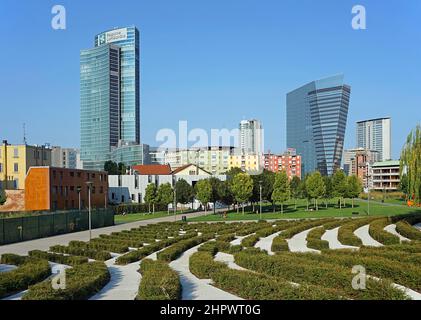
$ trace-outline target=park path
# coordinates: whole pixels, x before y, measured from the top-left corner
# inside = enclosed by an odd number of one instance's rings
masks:
[[[0,273],[7,272],[11,271],[17,268],[16,266],[12,265],[10,265],[0,264]]]
[[[421,231],[421,223],[417,223],[419,224],[415,224],[414,227],[420,231]]]
[[[384,246],[383,245],[371,237],[369,233],[369,225],[366,225],[354,231],[354,234],[359,238],[360,238],[364,246],[380,247]]]
[[[182,300],[241,300],[241,298],[226,292],[211,285],[211,280],[205,279],[199,279],[190,272],[189,267],[189,259],[191,255],[198,251],[199,245],[188,250],[183,253],[179,258],[175,260],[170,263],[170,267],[177,271],[179,275],[182,288]]]
[[[396,224],[392,224],[385,227],[384,230],[398,237],[399,237],[400,241],[402,242],[407,241],[411,241],[411,240],[403,236],[396,231]]]
[[[39,239],[12,244],[0,246],[0,255],[7,253],[12,253],[20,255],[27,255],[30,250],[37,250],[48,251],[49,247],[53,245],[68,245],[69,242],[73,240],[84,241],[89,241],[89,231],[81,231],[83,232],[70,233],[62,235]],[[162,222],[170,222],[175,221],[174,216],[168,216],[159,218],[134,222],[96,229],[92,229],[92,237],[95,238],[102,234],[110,234],[113,232],[118,232],[152,224],[156,224]],[[204,212],[199,212],[191,213],[187,215],[190,218],[202,216],[208,214]],[[177,215],[177,221],[181,221],[182,215]]]
[[[275,238],[280,235],[282,231],[273,234],[267,237],[261,238],[255,245],[256,248],[259,248],[267,251],[269,255],[273,255],[275,254],[271,249],[274,238]]]
[[[107,266],[110,273],[110,280],[108,284],[102,288],[103,289],[88,300],[134,300],[138,292],[141,276],[138,270],[140,266],[140,262],[136,262],[131,264],[125,265],[116,265],[115,262],[120,255],[115,255],[113,258],[105,262]]]
[[[234,255],[221,252],[218,252],[215,256],[214,260],[218,262],[222,262],[224,263],[231,269],[243,271],[249,271],[235,263]]]
[[[291,239],[287,239],[289,250],[292,252],[299,252],[304,253],[308,252],[319,253],[321,252],[318,250],[312,249],[307,247],[307,241],[306,239],[309,232],[315,228],[311,228],[313,229],[306,230],[293,236]]]
[[[335,250],[342,249],[350,249],[357,250],[360,248],[358,247],[343,245],[338,239],[338,233],[340,226],[336,228],[331,230],[327,230],[321,238],[321,240],[324,240],[329,242],[329,249]]]

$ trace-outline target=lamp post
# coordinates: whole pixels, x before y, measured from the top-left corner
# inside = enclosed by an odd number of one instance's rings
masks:
[[[91,190],[93,183],[93,182],[88,181],[86,183],[88,187],[88,205],[89,223],[89,240],[93,239],[92,238],[92,227],[91,210]]]
[[[262,181],[259,181],[260,197],[260,220],[262,220]]]
[[[367,214],[369,217],[370,213],[370,170],[369,165],[371,165],[367,162],[366,164],[367,168],[367,185],[368,201],[368,209]]]
[[[176,177],[174,174],[173,179],[174,197],[173,201],[174,217],[174,221],[176,221],[177,208],[176,187]]]
[[[78,208],[79,206],[79,212],[81,209],[81,186],[77,186],[76,191],[77,189],[78,197],[79,204]]]

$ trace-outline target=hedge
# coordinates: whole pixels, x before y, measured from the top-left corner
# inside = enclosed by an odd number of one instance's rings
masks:
[[[420,231],[415,228],[409,223],[406,221],[400,221],[396,223],[396,231],[401,235],[411,240],[421,241],[421,231]]]
[[[241,242],[241,245],[244,247],[253,247],[259,240],[260,238],[261,237],[256,234],[245,237]]]
[[[324,234],[326,230],[325,230],[324,226],[315,228],[309,232],[306,239],[307,241],[307,247],[312,249],[319,250],[329,249],[329,242],[325,240],[321,240],[321,238]]]
[[[50,253],[38,250],[32,250],[34,251],[29,251],[28,254],[31,257],[38,258],[50,261],[51,262],[67,265],[72,266],[83,264],[88,262],[88,258],[87,257],[77,256],[67,256],[60,254],[58,254]]]
[[[390,219],[386,218],[382,218],[374,221],[370,223],[369,229],[369,233],[371,237],[380,243],[384,245],[400,244],[400,239],[399,237],[388,232],[384,230],[385,227],[391,224],[391,223]]]
[[[346,223],[341,226],[338,231],[338,239],[341,244],[346,245],[359,247],[363,245],[361,239],[354,234],[354,231],[361,227],[368,224],[372,221],[373,221],[373,218],[359,218],[352,221]]]
[[[181,300],[181,284],[177,272],[171,269],[167,263],[160,261],[155,261],[148,259],[141,261],[140,270],[139,270],[142,275],[138,294],[136,298],[138,300]]]
[[[25,290],[31,285],[44,280],[51,274],[51,269],[47,260],[19,256],[11,254],[3,254],[1,258],[1,264],[9,264],[18,266],[18,268],[8,272],[0,273],[0,299]]]
[[[289,247],[287,241],[283,237],[277,236],[279,237],[275,237],[272,242],[271,249],[273,252],[288,251],[289,251]]]
[[[119,205],[114,207],[114,211],[116,215],[120,215],[124,213],[128,214],[145,213],[149,213],[149,205],[147,204],[121,204]],[[167,205],[159,204],[155,204],[155,212],[165,211],[169,210]],[[152,207],[151,205],[151,209],[152,211]]]
[[[367,286],[367,290],[354,290],[352,287],[352,280],[355,275],[352,274],[351,269],[332,263],[323,263],[319,262],[309,263],[308,259],[299,257],[302,255],[288,253],[284,253],[273,256],[269,256],[264,254],[249,253],[245,250],[235,255],[235,262],[244,268],[285,280],[296,282],[300,284],[309,284],[318,285],[322,283],[323,287],[338,291],[344,297],[351,299],[378,299],[383,300],[396,299],[400,300],[407,299],[406,295],[401,291],[390,286],[390,282],[386,280],[382,281],[377,281],[369,279],[366,281]],[[310,256],[319,256],[313,254]]]
[[[95,242],[72,241],[71,241],[70,241],[68,245],[71,248],[86,249],[91,250],[110,251],[108,252],[120,253],[120,254],[128,252],[129,250],[127,245],[114,244]]]
[[[60,245],[54,245],[56,246],[51,246],[49,251],[53,252],[54,253],[61,253],[80,256],[87,257],[95,260],[104,261],[108,260],[112,258],[110,253],[106,251],[97,250],[93,249],[89,249],[74,247],[68,247]]]
[[[162,251],[158,252],[157,256],[159,260],[165,261],[168,262],[172,261],[178,258],[181,254],[187,250],[200,244],[211,239],[212,239],[213,235],[204,235],[185,240],[183,240],[167,248]]]
[[[200,251],[193,254],[189,259],[189,268],[191,273],[200,279],[212,279],[213,274],[221,270],[222,269],[226,268],[226,263],[214,261],[212,253],[203,251]]]
[[[65,277],[66,281],[66,289],[54,289],[50,281],[40,283],[30,287],[27,293],[21,298],[24,300],[86,300],[101,290],[110,280],[110,275],[107,266],[102,262],[92,262],[75,266],[74,268],[66,269]]]

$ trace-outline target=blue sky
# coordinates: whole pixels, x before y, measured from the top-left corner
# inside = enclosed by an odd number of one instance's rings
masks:
[[[391,115],[393,123],[393,156],[397,158],[405,138],[411,129],[421,121],[421,29],[419,25],[421,14],[420,0],[391,1],[285,0],[262,1],[252,0],[156,0],[152,1],[132,0],[108,1],[54,0],[0,0],[0,36],[2,43],[0,54],[1,75],[0,80],[0,139],[7,139],[12,143],[21,143],[23,138],[22,124],[26,122],[28,142],[34,144],[48,143],[65,146],[79,146],[79,50],[93,46],[94,35],[109,28],[135,25],[141,30],[142,78],[141,133],[143,142],[155,145],[155,133],[162,128],[178,128],[178,120],[189,120],[189,128],[236,128],[242,118],[260,118],[264,124],[266,148],[278,153],[285,148],[285,105],[286,93],[310,81],[333,74],[344,73],[346,82],[353,86],[345,145],[352,148],[355,143],[355,121]],[[357,32],[351,28],[351,8],[358,3],[367,8],[367,30]],[[67,12],[67,29],[62,32],[51,29],[51,8],[56,4],[65,5]]]

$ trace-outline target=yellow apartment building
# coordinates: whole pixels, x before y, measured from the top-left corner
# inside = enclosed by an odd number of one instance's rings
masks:
[[[256,154],[232,154],[230,157],[230,169],[233,168],[241,168],[243,171],[251,173],[258,172],[262,169],[262,157]]]
[[[47,148],[44,146],[18,145],[9,145],[5,139],[0,146],[0,189],[9,190],[25,190],[25,181],[26,175],[30,167],[35,166],[51,166],[51,149]]]

